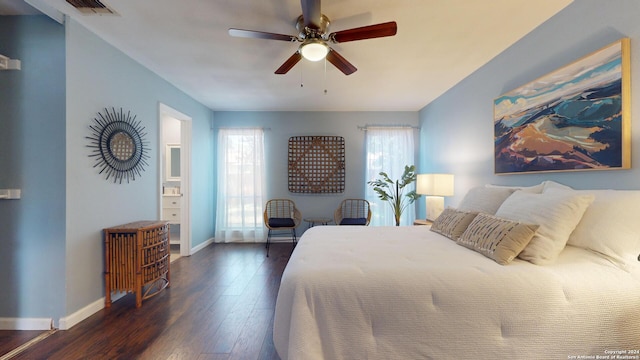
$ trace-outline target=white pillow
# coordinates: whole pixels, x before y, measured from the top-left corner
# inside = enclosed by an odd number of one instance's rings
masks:
[[[573,192],[580,194],[595,194],[595,200],[589,207],[569,239],[568,244],[597,252],[606,256],[624,269],[638,265],[638,254],[640,254],[640,191],[608,190],[582,190]]]
[[[550,189],[570,190],[574,189],[566,185],[562,184],[549,180],[546,181],[542,182],[541,184],[543,187],[543,192]]]
[[[541,194],[534,194],[521,191],[517,191],[507,199],[497,211],[496,216],[525,223],[540,225],[532,240],[518,256],[523,259],[539,265],[543,265],[553,262],[564,248],[571,233],[575,228],[589,205],[594,200],[594,196],[590,194],[577,194],[564,190],[550,189],[546,192]]]
[[[512,188],[478,186],[469,190],[458,207],[458,210],[469,212],[480,212],[492,215],[494,215],[503,202],[516,190]]]
[[[496,188],[503,188],[515,190],[521,190],[526,192],[537,193],[542,193],[544,188],[544,182],[541,183],[536,185],[530,186],[510,186],[502,185],[486,184],[485,187]]]

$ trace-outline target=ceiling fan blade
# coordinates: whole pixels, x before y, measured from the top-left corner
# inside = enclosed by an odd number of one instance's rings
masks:
[[[334,50],[330,48],[330,50],[327,54],[326,59],[332,64],[346,75],[349,75],[357,71],[357,68],[347,61],[347,60]]]
[[[275,40],[289,41],[290,42],[296,41],[296,37],[291,35],[279,34],[259,31],[249,30],[230,28],[228,31],[230,36],[248,38]]]
[[[275,74],[285,74],[292,68],[301,60],[302,56],[297,50],[293,55],[286,60],[275,72]]]
[[[304,26],[308,27],[312,29],[319,29],[321,22],[321,0],[301,0],[301,4],[304,24]]]
[[[360,40],[391,36],[396,35],[397,31],[397,25],[395,21],[367,26],[344,30],[330,34],[329,38],[333,41],[339,43]]]

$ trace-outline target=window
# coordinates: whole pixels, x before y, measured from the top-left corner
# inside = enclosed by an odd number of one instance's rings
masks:
[[[396,128],[368,127],[366,131],[365,145],[366,149],[366,182],[379,178],[379,172],[386,172],[392,180],[400,179],[406,165],[415,165],[414,158],[415,150],[413,128],[409,127]],[[371,203],[372,217],[370,225],[375,226],[390,226],[395,225],[395,218],[391,206],[386,202],[381,201],[371,187],[367,183],[365,195],[366,199]],[[415,215],[415,206],[409,205],[403,212],[400,225],[411,225]],[[405,188],[404,194],[415,188],[415,183]]]
[[[265,187],[264,166],[264,134],[262,129],[220,129],[218,136],[218,164],[217,175],[218,183],[217,194],[216,229],[215,238],[217,242],[249,242],[262,241],[264,237],[263,206],[264,201],[263,196]]]

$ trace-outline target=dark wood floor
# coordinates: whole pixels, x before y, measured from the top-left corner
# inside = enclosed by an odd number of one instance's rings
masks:
[[[189,257],[182,257],[171,264],[171,288],[144,302],[141,308],[135,309],[135,296],[131,293],[117,301],[108,309],[102,310],[68,330],[58,331],[19,354],[12,359],[182,359],[209,360],[226,359],[279,359],[272,342],[272,328],[275,303],[282,273],[291,253],[291,244],[272,244],[269,258],[265,258],[264,244],[214,244]],[[4,354],[37,333],[33,332],[0,331],[0,354]]]

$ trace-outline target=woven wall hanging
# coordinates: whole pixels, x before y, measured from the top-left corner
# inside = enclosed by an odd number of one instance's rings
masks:
[[[105,174],[107,180],[112,178],[114,183],[128,182],[136,179],[136,175],[140,177],[149,158],[150,149],[145,138],[146,134],[140,121],[135,120],[136,116],[129,112],[125,113],[122,108],[117,112],[114,107],[110,109],[105,108],[103,113],[98,112],[98,117],[94,118],[94,124],[89,126],[93,134],[87,137],[90,141],[88,147],[92,149],[90,157],[95,159],[94,168],[100,168],[100,174]]]
[[[339,136],[296,136],[289,138],[288,151],[288,187],[290,192],[295,193],[344,193],[345,179],[345,151],[344,138]]]

